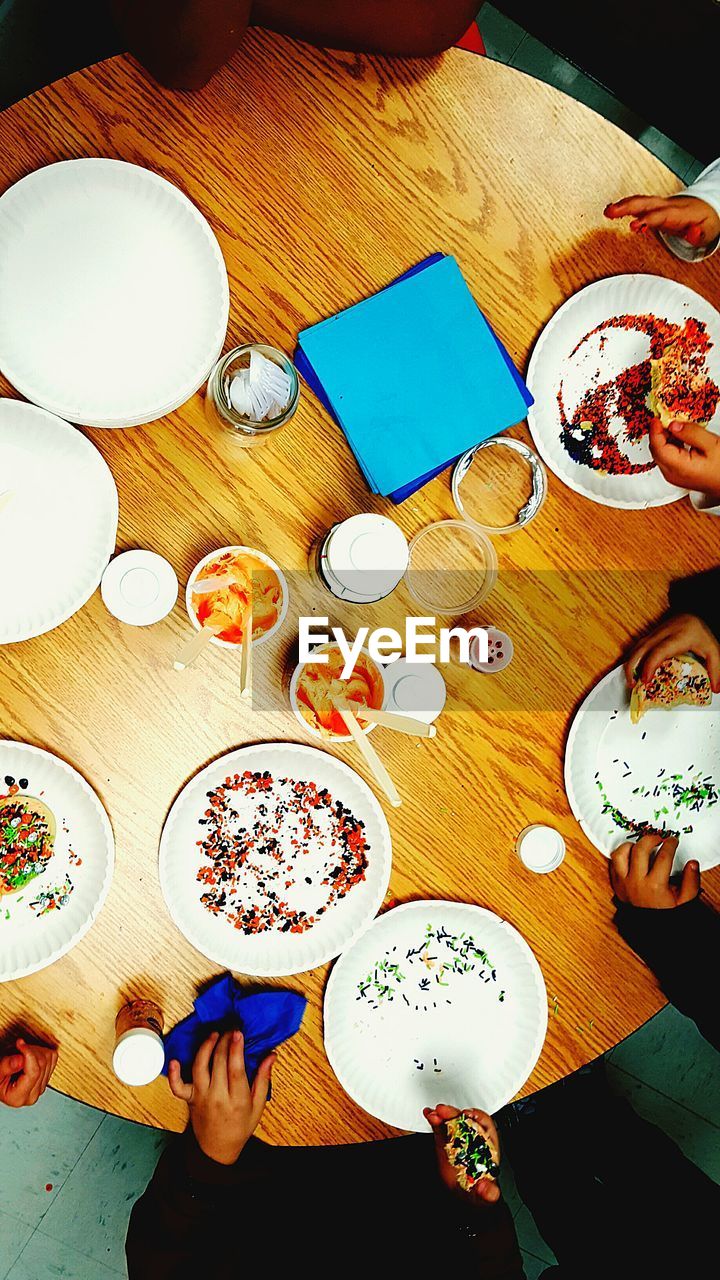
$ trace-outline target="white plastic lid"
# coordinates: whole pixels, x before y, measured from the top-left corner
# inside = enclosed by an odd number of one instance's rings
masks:
[[[360,602],[371,602],[389,595],[401,581],[408,565],[409,551],[407,540],[401,529],[387,517],[371,513],[365,513],[347,519],[332,530],[323,549],[322,565],[332,589],[339,597]]]
[[[530,870],[540,874],[545,874],[557,868],[563,861],[565,854],[565,842],[561,834],[554,828],[540,824],[535,824],[525,828],[520,834],[517,840],[517,852],[524,865]]]
[[[430,724],[438,717],[444,708],[446,697],[446,685],[442,674],[434,664],[413,662],[402,658],[381,668],[385,685],[384,709],[411,716]]]
[[[120,554],[111,561],[104,573],[101,584],[102,598],[109,612],[122,622],[137,626],[151,625],[165,617],[175,605],[178,594],[178,581],[174,570],[167,560],[156,553],[144,550],[134,550]]]
[[[115,1074],[123,1083],[133,1086],[140,1086],[150,1083],[160,1075],[164,1064],[165,1051],[163,1042],[160,1036],[149,1028],[137,1027],[126,1031],[117,1041],[113,1055],[112,1063]]]

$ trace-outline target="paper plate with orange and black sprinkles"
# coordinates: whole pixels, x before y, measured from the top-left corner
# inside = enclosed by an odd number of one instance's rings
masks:
[[[52,754],[28,744],[0,740],[0,982],[23,977],[48,966],[68,952],[81,940],[98,915],[111,884],[114,859],[114,841],[109,819],[93,789],[76,770]]]
[[[702,423],[720,432],[720,315],[705,298],[672,280],[638,273],[601,280],[582,289],[559,308],[540,335],[529,363],[527,382],[535,400],[527,419],[535,443],[546,464],[570,488],[597,503],[627,509],[665,505],[683,497],[685,491],[668,484],[655,464],[649,448],[651,361],[659,359],[673,343],[688,378],[676,381],[671,409],[676,418]]]
[[[183,789],[169,812],[160,843],[160,880],[168,910],[181,933],[206,957],[233,970],[257,976],[282,976],[309,970],[338,955],[373,919],[384,897],[390,876],[391,848],[389,828],[377,799],[363,780],[347,765],[320,749],[280,742],[240,747],[203,768]]]

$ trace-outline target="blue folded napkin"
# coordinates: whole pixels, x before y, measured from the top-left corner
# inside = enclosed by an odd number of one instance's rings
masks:
[[[452,463],[467,448],[523,419],[532,398],[511,359],[475,303],[454,258],[435,253],[375,295],[300,334],[295,359],[300,372],[343,429],[372,490],[400,502]]]
[[[194,1002],[194,1011],[165,1035],[165,1064],[162,1072],[166,1075],[169,1063],[173,1058],[180,1062],[183,1079],[189,1082],[195,1056],[201,1044],[214,1031],[226,1032],[237,1029],[243,1031],[245,1064],[249,1082],[253,1081],[261,1061],[281,1043],[294,1035],[301,1025],[307,1002],[304,996],[291,991],[268,990],[255,994],[245,994],[230,973],[215,979]]]

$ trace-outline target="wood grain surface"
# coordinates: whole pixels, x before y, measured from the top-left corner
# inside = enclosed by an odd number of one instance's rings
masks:
[[[291,352],[299,329],[373,292],[434,249],[454,253],[477,300],[522,370],[540,329],[563,300],[588,281],[631,270],[678,278],[717,303],[720,298],[720,258],[691,269],[659,246],[602,221],[604,204],[632,191],[672,192],[678,181],[638,144],[580,104],[514,70],[460,51],[415,64],[318,51],[254,30],[234,62],[199,95],[162,92],[125,56],[72,76],[9,109],[0,118],[0,182],[3,188],[40,165],[64,158],[103,154],[148,166],[175,183],[195,201],[217,232],[229,269],[232,301],[228,345],[261,338]],[[615,933],[605,860],[584,840],[569,811],[561,779],[564,741],[572,715],[585,693],[665,607],[669,579],[717,562],[720,525],[683,502],[647,512],[624,512],[588,503],[550,476],[548,501],[527,531],[497,539],[500,582],[473,622],[493,622],[513,635],[517,658],[496,681],[447,667],[448,701],[436,739],[419,742],[378,729],[373,737],[404,796],[402,809],[388,812],[394,847],[392,898],[446,897],[489,906],[516,925],[534,948],[545,975],[551,1008],[547,1041],[527,1092],[557,1080],[621,1040],[663,1005],[657,983]],[[185,1111],[161,1081],[136,1092],[117,1083],[110,1066],[116,1012],[134,994],[158,999],[170,1025],[189,1011],[194,993],[216,971],[172,926],[157,883],[157,843],[168,808],[186,780],[210,759],[243,742],[303,738],[280,685],[294,640],[292,623],[257,656],[255,709],[248,713],[239,699],[235,655],[216,650],[182,674],[171,663],[190,627],[180,602],[167,620],[148,630],[123,627],[105,611],[98,592],[80,613],[49,635],[0,651],[1,734],[49,748],[76,766],[98,791],[114,826],[118,861],[109,900],[84,942],[53,967],[2,989],[2,1023],[57,1037],[62,1052],[54,1082],[62,1091],[118,1114],[173,1130],[184,1126]],[[147,546],[169,557],[183,585],[195,562],[215,546],[241,541],[265,549],[290,573],[302,600],[308,547],[332,522],[362,510],[385,511],[409,534],[454,512],[447,474],[398,508],[369,495],[343,437],[306,389],[293,423],[262,449],[242,452],[206,424],[201,395],[159,423],[125,431],[87,431],[113,470],[120,494],[119,549]],[[389,1132],[343,1094],[325,1059],[322,1036],[323,969],[288,981],[310,999],[303,1031],[282,1050],[261,1134],[274,1143],[328,1143],[371,1138]],[[516,834],[534,820],[556,823],[568,844],[561,870],[544,878],[522,870],[513,850]],[[345,622],[393,621],[414,609],[403,585],[385,610],[344,614]],[[707,896],[720,900],[720,871],[705,876]],[[352,747],[337,752],[367,777]],[[313,603],[338,617],[331,598]]]

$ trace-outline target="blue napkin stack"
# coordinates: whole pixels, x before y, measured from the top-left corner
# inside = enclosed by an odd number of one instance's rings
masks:
[[[295,1034],[301,1025],[307,1002],[303,996],[291,991],[268,990],[255,994],[244,994],[241,987],[229,973],[214,980],[194,1002],[195,1012],[176,1025],[165,1037],[165,1075],[171,1060],[176,1059],[180,1062],[183,1079],[190,1081],[193,1061],[200,1046],[214,1030],[225,1032],[238,1029],[244,1033],[244,1056],[248,1079],[251,1084],[262,1060],[280,1044]]]
[[[476,304],[454,257],[434,254],[376,295],[300,333],[295,358],[298,369],[343,430],[372,491],[400,502],[456,460],[465,450],[523,420],[533,399],[505,350]]]

